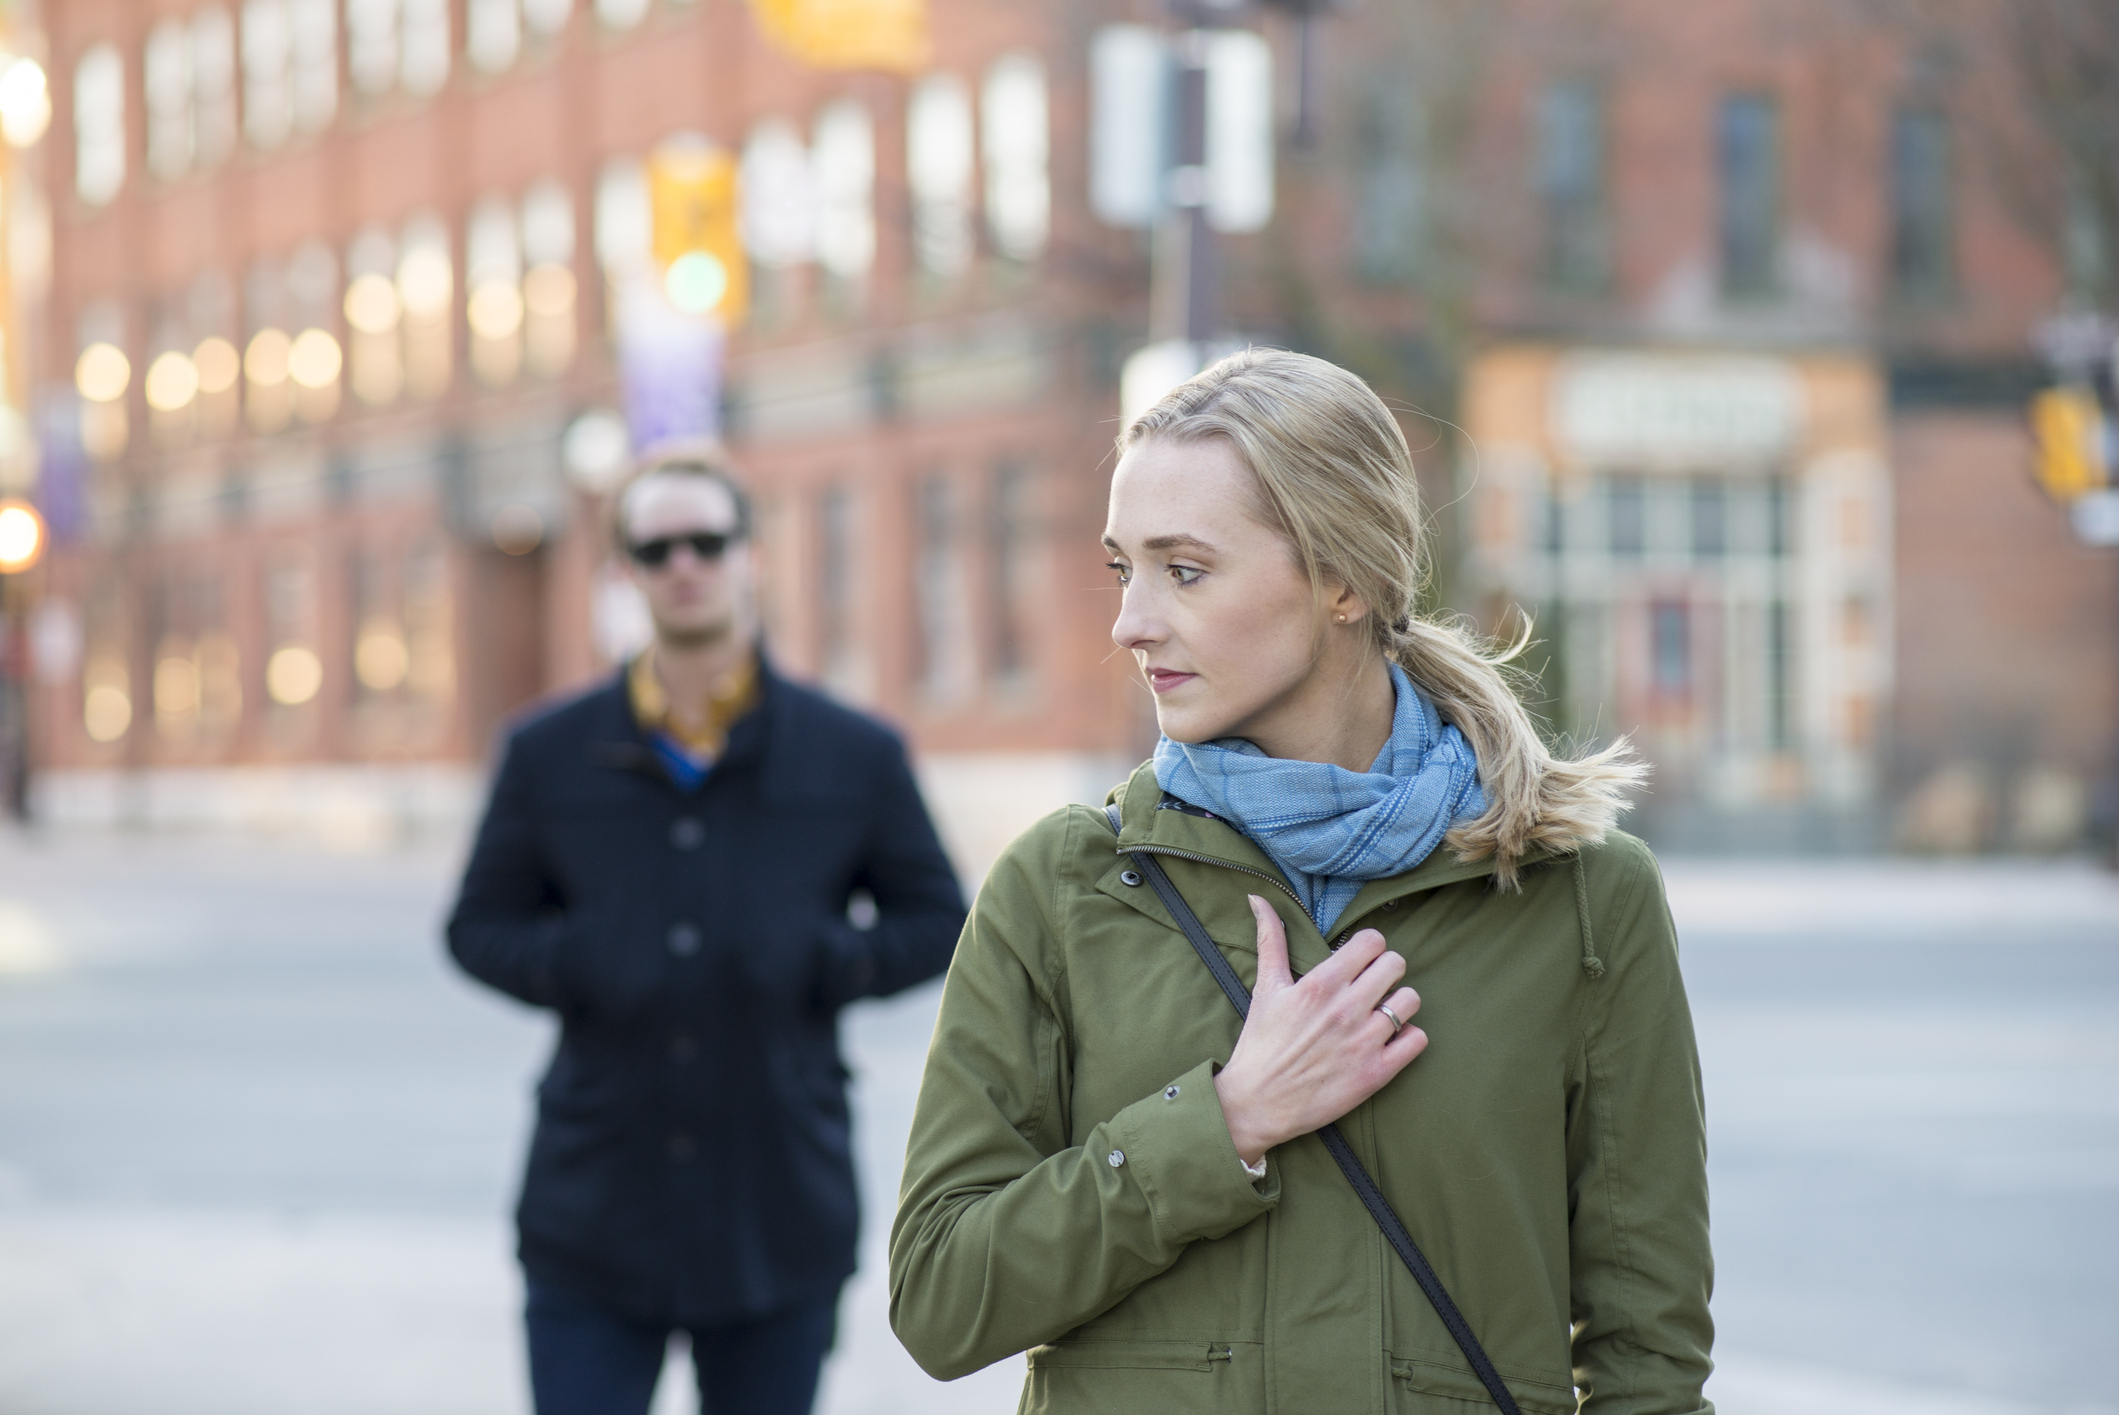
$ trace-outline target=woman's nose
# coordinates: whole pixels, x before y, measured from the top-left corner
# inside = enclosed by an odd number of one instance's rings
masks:
[[[1122,649],[1132,650],[1159,642],[1162,636],[1161,627],[1146,602],[1148,598],[1137,583],[1123,589],[1120,612],[1114,622],[1111,634],[1113,642]]]

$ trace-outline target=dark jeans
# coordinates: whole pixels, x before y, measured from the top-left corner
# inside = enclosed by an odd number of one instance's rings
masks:
[[[622,1318],[534,1280],[529,1284],[526,1321],[535,1415],[646,1415],[663,1364],[670,1330]],[[688,1330],[703,1415],[810,1415],[823,1358],[833,1342],[837,1294],[757,1319]]]

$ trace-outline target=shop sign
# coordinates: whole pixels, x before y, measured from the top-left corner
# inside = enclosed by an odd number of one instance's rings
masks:
[[[1692,465],[1774,459],[1794,450],[1803,432],[1804,402],[1800,378],[1788,362],[1764,357],[1585,353],[1565,357],[1554,372],[1551,413],[1555,441],[1563,457],[1580,464]]]

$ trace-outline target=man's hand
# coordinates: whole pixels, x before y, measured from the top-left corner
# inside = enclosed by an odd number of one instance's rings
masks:
[[[1297,983],[1291,975],[1283,923],[1268,902],[1255,895],[1248,898],[1257,923],[1257,977],[1249,1015],[1230,1060],[1215,1078],[1216,1089],[1239,1156],[1254,1166],[1273,1146],[1312,1132],[1348,1113],[1391,1080],[1425,1048],[1427,1035],[1414,1025],[1395,1026],[1378,1006],[1385,1005],[1405,1024],[1419,1007],[1415,991],[1397,986],[1408,966],[1400,955],[1386,950],[1383,935],[1367,928],[1355,934],[1331,957]]]

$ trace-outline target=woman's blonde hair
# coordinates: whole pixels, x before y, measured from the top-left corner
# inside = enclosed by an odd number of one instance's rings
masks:
[[[1461,860],[1495,859],[1497,883],[1515,888],[1518,861],[1533,846],[1564,853],[1599,840],[1628,805],[1625,795],[1646,773],[1625,740],[1578,760],[1553,756],[1510,684],[1505,666],[1529,643],[1528,625],[1512,644],[1497,647],[1460,620],[1421,615],[1416,604],[1428,572],[1423,553],[1424,522],[1411,451],[1396,418],[1362,379],[1321,359],[1284,351],[1251,349],[1224,358],[1133,419],[1119,437],[1119,452],[1152,439],[1186,442],[1221,436],[1233,444],[1256,478],[1264,518],[1283,533],[1315,586],[1343,585],[1370,607],[1367,624],[1379,651],[1400,666],[1470,741],[1489,809],[1445,838]]]

